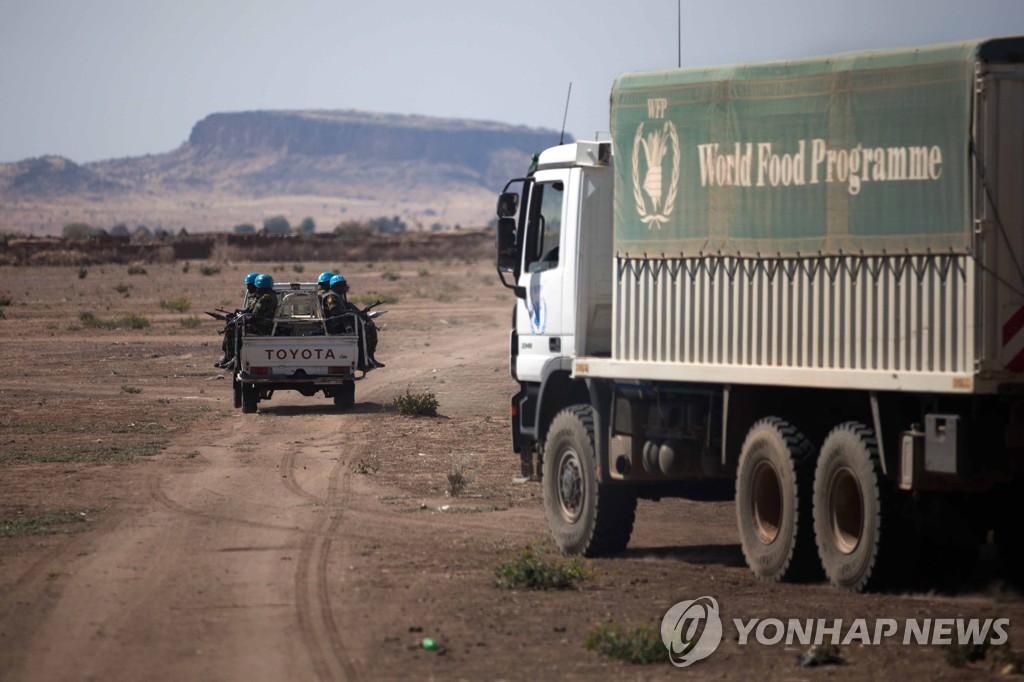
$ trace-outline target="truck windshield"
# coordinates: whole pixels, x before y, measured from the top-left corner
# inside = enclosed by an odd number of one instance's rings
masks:
[[[562,210],[564,194],[564,186],[562,182],[534,184],[530,202],[530,218],[528,231],[526,267],[529,272],[538,272],[556,267],[559,261],[559,247],[562,224]]]

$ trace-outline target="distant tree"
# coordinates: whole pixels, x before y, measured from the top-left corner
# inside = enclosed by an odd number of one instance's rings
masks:
[[[69,223],[63,229],[63,237],[67,239],[76,240],[86,239],[93,233],[94,229],[86,223]]]
[[[299,234],[313,234],[316,228],[314,219],[308,216],[303,219],[298,227]]]
[[[118,223],[112,227],[110,231],[110,235],[115,236],[129,236],[129,231],[125,223]]]
[[[443,224],[439,222],[435,222],[430,226],[430,230],[433,232],[443,231],[445,228]]]
[[[133,238],[139,240],[147,240],[152,238],[153,234],[147,226],[143,225],[138,225],[135,230],[133,234]]]
[[[286,234],[291,232],[291,227],[289,221],[283,216],[279,215],[264,219],[263,230],[265,233],[280,234]]]
[[[391,218],[381,217],[370,221],[370,227],[374,232],[383,233],[398,233],[407,231],[407,224],[397,215]]]
[[[254,234],[256,231],[256,227],[252,224],[246,223],[234,225],[233,232],[237,234]]]

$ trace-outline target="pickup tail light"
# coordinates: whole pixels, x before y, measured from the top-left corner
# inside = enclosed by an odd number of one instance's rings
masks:
[[[254,375],[270,375],[270,367],[249,367],[249,374]]]
[[[351,368],[348,366],[332,366],[328,368],[328,374],[341,374],[343,375],[351,373]]]

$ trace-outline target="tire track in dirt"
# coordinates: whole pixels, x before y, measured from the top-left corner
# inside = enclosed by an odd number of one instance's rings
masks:
[[[330,558],[347,506],[350,490],[347,460],[342,455],[342,443],[328,443],[338,435],[335,431],[328,439],[328,427],[333,431],[338,425],[325,420],[311,430],[325,438],[317,438],[315,448],[331,447],[337,454],[327,476],[325,493],[317,494],[303,487],[297,474],[303,447],[287,447],[280,459],[280,481],[289,494],[309,504],[305,506],[317,515],[311,525],[284,525],[257,521],[237,515],[227,514],[187,505],[171,497],[165,490],[162,475],[155,474],[145,479],[149,495],[158,504],[176,514],[221,524],[232,524],[253,528],[288,532],[298,536],[298,554],[293,585],[295,611],[303,646],[308,652],[315,678],[321,680],[357,680],[360,676],[348,653],[336,620],[331,601],[331,588],[337,581],[337,576],[330,573]],[[344,429],[345,448],[354,447],[365,439],[356,423],[344,425],[355,430]],[[221,440],[229,452],[237,445],[238,434],[232,434]],[[261,426],[260,431],[273,428],[269,423]],[[246,437],[265,435],[246,432]]]
[[[304,645],[310,655],[317,678],[321,680],[359,680],[358,673],[349,656],[333,614],[329,586],[329,563],[333,540],[340,526],[350,492],[350,475],[345,469],[345,461],[339,455],[329,475],[326,496],[321,498],[308,492],[297,483],[293,477],[294,455],[286,454],[282,462],[286,464],[285,487],[302,498],[313,499],[324,505],[324,512],[302,542],[295,578],[295,605]]]
[[[296,480],[294,475],[296,463],[296,449],[292,448],[288,448],[281,460],[281,469],[284,473],[284,483],[286,488],[291,492],[297,496],[311,502],[318,503],[323,502],[322,498],[304,489]]]
[[[256,528],[308,534],[308,530],[298,526],[289,526],[253,521],[249,519],[241,518],[194,509],[186,506],[170,498],[162,488],[159,473],[147,477],[147,487],[153,500],[171,511],[191,517],[204,519],[210,521],[231,523]]]

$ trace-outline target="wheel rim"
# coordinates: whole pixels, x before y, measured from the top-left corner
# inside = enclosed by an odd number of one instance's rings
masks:
[[[850,554],[856,550],[863,534],[864,524],[862,492],[858,481],[852,470],[843,466],[833,474],[829,488],[829,516],[832,535],[837,549],[844,554]]]
[[[562,515],[567,522],[574,523],[579,519],[583,511],[584,488],[583,472],[579,456],[574,450],[568,449],[561,454],[558,467],[558,495],[560,510]]]
[[[761,461],[756,466],[752,476],[751,497],[751,516],[755,533],[760,542],[764,544],[771,544],[777,539],[782,523],[783,510],[781,481],[777,471],[769,461]]]

